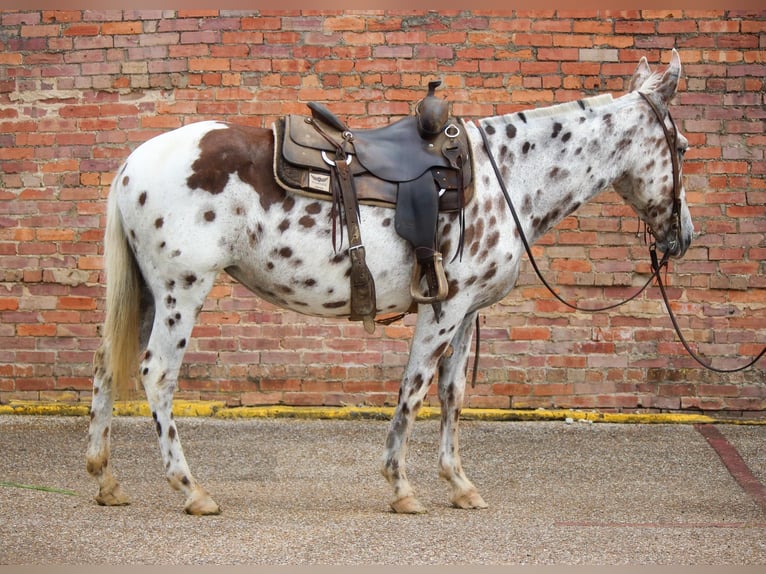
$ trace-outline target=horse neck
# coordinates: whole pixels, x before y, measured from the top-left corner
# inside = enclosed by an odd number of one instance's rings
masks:
[[[517,113],[485,119],[480,122],[487,133],[491,148],[512,201],[530,240],[534,241],[568,215],[608,187],[626,171],[627,154],[623,153],[630,146],[633,132],[629,110],[621,100],[592,108],[580,109],[552,116],[528,118],[523,114]],[[477,150],[474,157],[486,158],[481,141]],[[496,182],[493,171],[490,181]]]

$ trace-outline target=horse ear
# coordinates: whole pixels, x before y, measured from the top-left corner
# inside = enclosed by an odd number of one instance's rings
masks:
[[[679,55],[675,48],[672,51],[671,60],[669,65],[658,85],[655,91],[666,105],[668,104],[676,92],[681,72],[681,65]]]
[[[646,80],[651,74],[651,73],[646,56],[642,56],[634,73],[629,83],[628,92],[636,91]]]

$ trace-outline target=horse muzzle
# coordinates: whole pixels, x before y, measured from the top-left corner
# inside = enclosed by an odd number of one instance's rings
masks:
[[[674,258],[681,258],[686,252],[691,244],[693,237],[693,229],[690,218],[679,228],[678,224],[673,225],[664,238],[660,239],[655,237],[655,245],[657,250]]]

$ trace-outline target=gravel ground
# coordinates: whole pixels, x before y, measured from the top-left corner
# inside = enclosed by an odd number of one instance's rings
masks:
[[[170,489],[163,474],[151,420],[137,417],[117,417],[113,431],[113,460],[124,489],[133,498],[130,507],[101,508],[92,500],[98,488],[85,472],[87,417],[0,416],[0,565],[114,564],[334,564],[357,565],[392,564],[601,564],[766,565],[766,510],[739,487],[705,439],[692,425],[628,425],[551,422],[464,422],[461,427],[462,462],[491,508],[477,512],[450,508],[447,485],[437,477],[438,421],[418,421],[413,434],[408,461],[409,476],[429,513],[417,516],[396,515],[389,511],[390,490],[377,469],[388,423],[373,421],[176,419],[191,469],[223,508],[220,516],[194,517],[182,513],[183,497]],[[762,485],[766,479],[766,426],[720,426],[721,433],[736,447]]]

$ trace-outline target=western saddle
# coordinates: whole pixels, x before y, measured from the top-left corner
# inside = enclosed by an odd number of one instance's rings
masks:
[[[275,177],[282,187],[296,193],[333,202],[333,247],[337,250],[337,218],[341,217],[340,240],[342,246],[344,223],[347,229],[351,264],[351,320],[362,320],[368,333],[374,331],[376,304],[374,280],[366,264],[359,222],[359,202],[395,209],[395,230],[414,247],[415,256],[410,291],[415,304],[432,304],[438,321],[441,303],[448,295],[448,286],[438,246],[437,222],[439,212],[458,212],[460,225],[460,241],[454,257],[462,253],[464,225],[463,209],[473,195],[470,150],[463,121],[450,117],[447,102],[434,95],[441,81],[429,82],[427,95],[417,103],[415,116],[406,117],[382,128],[366,130],[351,130],[327,108],[316,102],[308,103],[312,116],[289,115],[278,120],[274,126],[276,140],[274,164]],[[425,291],[420,287],[424,276],[426,281]]]

